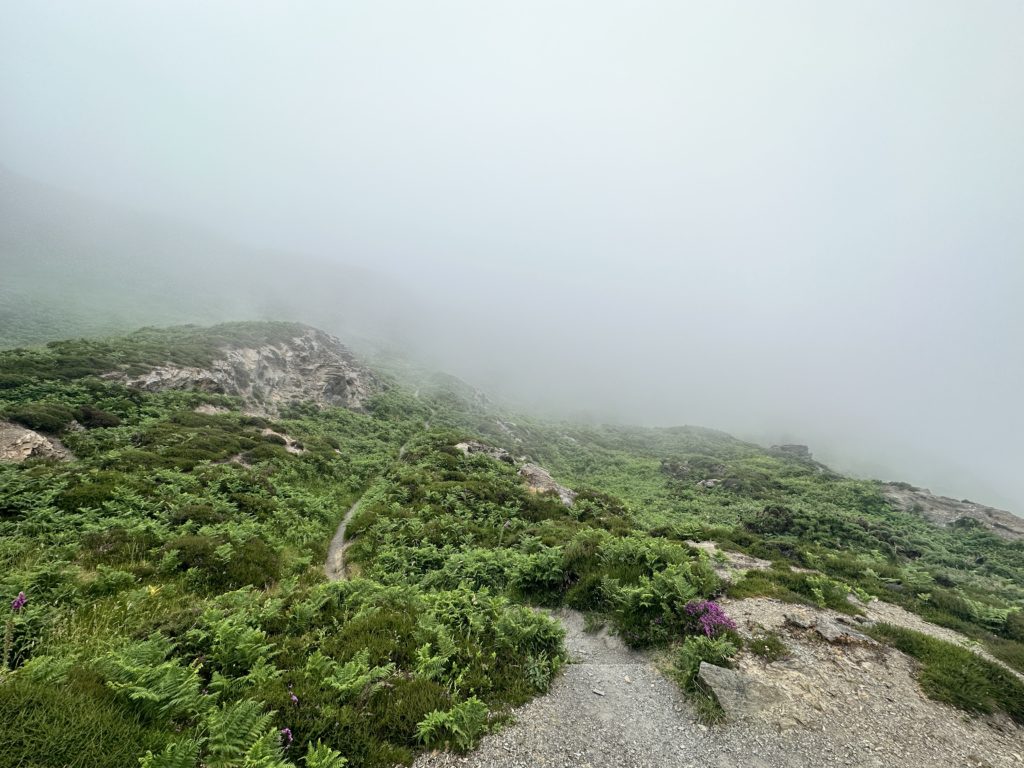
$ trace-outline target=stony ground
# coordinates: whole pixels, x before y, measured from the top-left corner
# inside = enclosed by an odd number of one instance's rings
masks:
[[[914,679],[914,661],[894,650],[872,645],[830,645],[813,632],[789,626],[784,619],[795,607],[760,597],[731,603],[727,608],[745,634],[764,628],[780,631],[790,649],[790,657],[769,664],[748,654],[740,659],[739,670],[772,690],[772,699],[756,714],[717,726],[703,727],[675,685],[659,672],[651,657],[628,650],[612,636],[585,633],[581,615],[569,611],[557,614],[567,628],[567,647],[573,660],[547,693],[515,711],[516,723],[484,739],[476,751],[466,756],[437,753],[420,757],[417,767],[468,766],[499,768],[565,767],[682,768],[823,768],[831,766],[934,768],[1024,767],[1024,730],[1005,718],[967,718],[963,713],[924,698]]]

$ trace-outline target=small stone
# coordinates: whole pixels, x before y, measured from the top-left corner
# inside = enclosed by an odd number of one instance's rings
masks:
[[[810,629],[814,627],[816,623],[815,617],[805,613],[787,613],[784,617],[787,623],[800,628],[806,629]]]

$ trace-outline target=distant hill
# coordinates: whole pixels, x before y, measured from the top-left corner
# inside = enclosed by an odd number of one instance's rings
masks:
[[[163,217],[109,205],[30,180],[0,167],[0,330],[0,348],[39,343],[53,338],[123,332],[141,325],[214,322],[250,317],[302,319],[333,329],[344,329],[350,333],[388,335],[401,321],[392,314],[395,306],[407,312],[414,303],[399,284],[384,276],[362,269],[323,262],[293,254],[246,249],[200,228]]]

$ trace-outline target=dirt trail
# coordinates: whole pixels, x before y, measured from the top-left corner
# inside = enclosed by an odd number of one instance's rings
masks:
[[[346,576],[345,551],[348,545],[345,539],[346,529],[352,517],[357,510],[362,496],[350,506],[339,525],[330,544],[325,565],[325,572],[329,581],[343,580]]]
[[[534,766],[611,766],[626,768],[675,768],[681,765],[681,757],[701,732],[677,687],[658,672],[648,656],[627,649],[618,638],[603,632],[593,634],[585,632],[583,616],[575,611],[562,611],[555,614],[567,629],[566,646],[572,661],[552,685],[550,692],[516,710],[516,724],[484,739],[478,750],[464,758],[444,753],[423,756],[414,764],[420,768],[459,765],[502,768]]]
[[[743,674],[777,691],[778,701],[759,714],[710,727],[702,726],[674,683],[662,676],[646,654],[631,651],[612,636],[584,633],[581,614],[565,611],[554,614],[567,629],[566,645],[572,660],[548,692],[514,711],[515,724],[483,739],[478,749],[465,757],[441,752],[420,756],[414,768],[707,768],[863,768],[959,766],[966,768],[1021,768],[1024,730],[1004,717],[969,718],[945,705],[924,698],[916,681],[916,663],[894,649],[855,645],[835,646],[802,634],[786,634],[790,658],[770,664],[746,654],[737,665]],[[785,632],[782,614],[794,606],[758,598],[730,604],[744,632],[748,621],[772,625]]]
[[[329,546],[325,564],[325,573],[329,581],[337,581],[347,578],[345,558],[345,553],[349,544],[345,537],[348,524],[356,512],[363,497],[361,495],[349,508],[338,526]],[[401,460],[405,454],[411,438],[400,447],[397,459]],[[426,419],[422,428],[426,431],[430,429],[430,420]]]

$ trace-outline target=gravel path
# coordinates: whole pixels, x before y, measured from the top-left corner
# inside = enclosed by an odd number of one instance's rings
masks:
[[[325,564],[325,572],[329,581],[337,581],[346,578],[345,551],[348,544],[345,539],[346,528],[355,513],[362,497],[352,504],[345,514],[336,531],[329,546]]]
[[[892,648],[870,646],[833,646],[804,632],[788,632],[782,616],[794,606],[758,597],[729,605],[744,634],[761,625],[783,632],[791,656],[772,665],[748,654],[740,658],[739,670],[776,691],[779,700],[760,714],[714,727],[701,726],[675,685],[656,670],[649,656],[626,649],[614,636],[584,633],[582,616],[569,610],[554,614],[567,628],[566,646],[572,661],[546,694],[514,711],[516,723],[483,739],[477,751],[465,756],[442,753],[423,754],[414,764],[415,768],[534,768],[871,768],[899,765],[914,768],[1024,768],[1024,730],[1004,717],[974,718],[923,697],[915,678],[915,662]]]
[[[517,723],[484,739],[476,752],[464,757],[443,753],[424,755],[414,765],[422,768],[458,765],[501,768],[528,768],[550,766],[606,766],[618,768],[676,768],[687,745],[702,733],[677,687],[656,670],[648,656],[628,650],[617,638],[603,633],[585,633],[583,616],[571,610],[555,614],[567,628],[566,646],[572,660],[547,693],[515,711]]]

